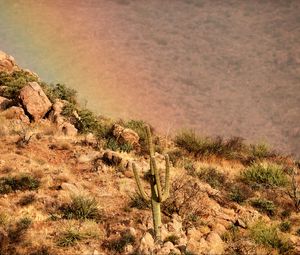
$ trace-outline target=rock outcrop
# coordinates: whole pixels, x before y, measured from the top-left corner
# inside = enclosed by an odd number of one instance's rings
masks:
[[[6,109],[13,104],[13,101],[4,97],[1,97],[0,95],[0,110],[4,110]]]
[[[52,105],[50,101],[40,86],[37,82],[30,82],[30,83],[22,88],[20,92],[20,98],[24,107],[29,114],[31,115],[34,120],[34,121],[38,121],[44,117],[45,115],[50,109]]]
[[[139,135],[134,131],[130,129],[122,127],[121,125],[117,124],[116,123],[113,127],[113,134],[116,138],[118,141],[127,143],[134,146],[138,146],[139,142]]]
[[[3,71],[7,72],[11,72],[15,70],[18,70],[19,68],[15,62],[14,58],[12,56],[8,55],[5,53],[1,51],[0,52],[0,72]]]
[[[8,119],[15,119],[21,121],[22,123],[29,124],[30,122],[29,118],[28,117],[25,113],[23,109],[20,107],[13,106],[9,108],[0,114]]]

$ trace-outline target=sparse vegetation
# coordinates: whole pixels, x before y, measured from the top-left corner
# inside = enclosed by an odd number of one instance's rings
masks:
[[[87,238],[86,234],[79,231],[75,229],[71,228],[70,228],[66,230],[62,232],[61,231],[59,238],[57,242],[57,245],[63,247],[72,246],[76,244],[77,242],[82,240],[83,239]]]
[[[17,243],[21,241],[24,237],[28,229],[32,223],[32,221],[30,218],[24,217],[25,218],[21,218],[15,225],[10,227],[8,232],[8,236],[10,241],[10,243]]]
[[[282,166],[272,163],[254,163],[243,171],[241,175],[242,179],[247,183],[251,184],[255,184],[266,187],[280,187],[285,186],[288,182],[286,174],[285,174]]]
[[[36,199],[35,194],[27,194],[29,195],[24,195],[18,202],[19,205],[22,206],[26,206],[33,203]]]
[[[70,219],[86,220],[87,219],[97,220],[97,221],[101,219],[101,214],[99,208],[98,210],[98,205],[95,199],[88,198],[83,196],[75,196],[73,197],[72,198],[72,202],[63,206],[62,206],[61,210],[63,214],[63,218]]]
[[[289,221],[283,221],[285,222],[281,222],[279,226],[279,229],[283,232],[289,232],[291,229],[291,222]]]
[[[140,193],[134,193],[130,198],[129,207],[131,208],[144,209],[148,209],[150,208],[150,204],[142,198],[139,194]]]
[[[104,246],[109,249],[109,250],[114,251],[121,253],[124,252],[124,248],[128,245],[131,244],[131,245],[135,244],[135,237],[131,234],[127,232],[124,232],[123,234],[122,232],[120,238],[115,239],[107,242]]]
[[[253,195],[253,192],[250,187],[244,184],[236,184],[238,185],[234,185],[230,190],[228,194],[230,200],[237,203],[242,204],[242,203]]]
[[[293,247],[292,247],[290,243],[283,238],[283,237],[279,235],[277,228],[274,226],[268,226],[265,222],[261,221],[259,221],[251,227],[250,231],[250,235],[253,240],[258,244],[273,248],[278,249],[281,254],[288,254],[288,252],[292,252]]]
[[[22,176],[8,177],[4,177],[0,178],[0,194],[6,194],[15,191],[19,190],[23,191],[28,190],[34,190],[38,189],[40,185],[40,181],[37,179],[31,176],[25,175],[20,175]]]
[[[175,245],[177,245],[180,238],[177,236],[173,234],[171,235],[169,235],[169,236],[165,238],[164,242],[168,242],[169,241]]]
[[[213,138],[205,137],[204,138],[197,135],[194,131],[188,130],[189,131],[184,131],[179,134],[175,137],[175,143],[180,147],[191,153],[195,156],[210,156],[214,155],[222,157],[229,159],[239,158],[242,151],[244,150],[245,146],[242,139],[237,137],[229,138],[231,139],[225,140],[220,137]]]
[[[226,178],[224,174],[219,171],[215,168],[211,167],[203,167],[197,173],[197,177],[201,180],[208,183],[209,184],[214,188],[220,188],[224,186],[226,181]]]
[[[275,215],[276,207],[273,202],[265,199],[259,198],[251,201],[251,205],[256,208],[261,212],[265,213],[270,216],[274,216]]]

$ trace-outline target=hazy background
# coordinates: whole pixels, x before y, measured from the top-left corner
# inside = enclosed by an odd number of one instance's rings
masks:
[[[194,128],[205,135],[241,136],[252,142],[266,141],[278,149],[300,155],[300,0],[117,0],[0,0],[0,48],[15,57],[19,64],[36,72],[46,81],[61,81],[78,90],[83,102],[87,99],[89,107],[101,114],[115,117],[145,119],[163,132],[173,131],[184,126]]]

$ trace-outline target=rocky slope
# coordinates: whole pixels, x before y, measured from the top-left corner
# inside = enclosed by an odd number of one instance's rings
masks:
[[[12,57],[0,51],[0,254],[148,254],[300,254],[300,227],[298,181],[299,163],[287,156],[279,155],[263,145],[247,145],[237,138],[225,141],[220,138],[200,140],[195,134],[186,132],[178,135],[175,139],[155,135],[156,157],[160,168],[164,167],[164,153],[168,153],[172,163],[170,196],[162,207],[163,214],[162,243],[154,243],[150,206],[138,196],[131,166],[135,162],[146,186],[149,166],[149,158],[141,121],[115,121],[93,114],[77,105],[74,91],[62,85],[50,85],[43,83],[35,73],[19,68]]]

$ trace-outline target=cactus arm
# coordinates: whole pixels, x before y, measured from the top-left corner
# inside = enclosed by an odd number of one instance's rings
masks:
[[[161,202],[162,200],[162,194],[161,183],[160,178],[159,171],[156,164],[155,158],[151,158],[150,160],[151,160],[154,173],[155,177],[155,181],[157,193],[158,202]]]
[[[149,124],[148,126],[147,124],[146,128],[147,142],[149,147],[150,159],[153,157],[154,157],[154,149],[153,145],[151,132]]]
[[[170,165],[169,156],[167,154],[165,155],[166,167],[165,180],[165,184],[164,191],[162,197],[162,201],[164,201],[168,198],[169,194],[170,186],[169,181],[170,183],[169,179],[170,175]]]
[[[135,163],[132,164],[132,165],[135,179],[138,187],[139,192],[141,196],[145,201],[149,200],[149,199],[146,193],[145,192],[139,176],[137,170]]]

